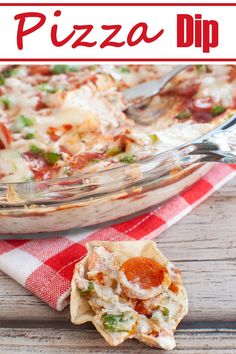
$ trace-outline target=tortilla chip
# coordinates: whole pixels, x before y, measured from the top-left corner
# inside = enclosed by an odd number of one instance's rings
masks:
[[[70,308],[71,319],[72,323],[76,324],[80,324],[88,322],[93,320],[94,315],[95,315],[90,306],[86,298],[80,295],[80,293],[76,283],[76,276],[77,268],[78,264],[86,264],[88,256],[88,254],[83,260],[76,264],[74,271],[74,274],[72,280],[71,287]]]
[[[103,330],[102,325],[97,322],[94,311],[91,308],[86,297],[81,296],[76,284],[77,270],[78,264],[83,264],[87,269],[87,261],[94,247],[98,246],[102,246],[107,249],[116,254],[122,263],[131,258],[140,256],[150,258],[156,261],[165,268],[170,263],[166,257],[158,250],[155,241],[125,241],[121,242],[103,241],[93,241],[86,244],[86,248],[88,249],[88,253],[85,258],[76,265],[72,282],[72,288],[70,305],[71,321],[76,324],[80,324],[91,321],[99,332],[109,344],[115,346],[121,343],[124,339],[116,342],[110,335]],[[186,292],[182,284],[180,290],[182,294],[184,303],[184,311],[183,316],[187,313],[188,307],[188,301]],[[148,343],[148,339],[140,337],[140,341],[143,341],[152,346],[154,346],[154,343]],[[158,345],[158,341],[156,341],[155,345]],[[173,342],[174,344],[174,337]]]

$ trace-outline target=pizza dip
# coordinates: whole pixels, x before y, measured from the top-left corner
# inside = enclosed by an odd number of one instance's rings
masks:
[[[115,346],[121,344],[124,340],[134,338],[150,346],[170,350],[175,347],[174,331],[179,323],[188,311],[188,302],[185,289],[182,284],[181,272],[163,256],[156,246],[155,242],[147,241],[109,242],[103,241],[94,241],[87,244],[88,252],[86,257],[76,265],[72,282],[71,305],[71,319],[73,323],[78,324],[91,321],[100,333],[110,345]]]
[[[190,67],[173,79],[158,96],[151,100],[149,108],[157,118],[151,123],[141,127],[124,114],[125,103],[121,91],[142,82],[159,78],[167,73],[172,68],[168,66],[143,65],[115,66],[24,65],[1,66],[0,77],[0,182],[17,182],[36,181],[71,176],[84,172],[92,172],[122,164],[128,164],[175,147],[189,141],[205,133],[234,112],[236,101],[236,70],[234,66],[207,66],[199,65]]]

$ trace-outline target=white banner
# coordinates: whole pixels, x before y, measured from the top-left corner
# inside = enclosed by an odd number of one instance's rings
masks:
[[[203,3],[199,4],[171,4],[113,3],[59,4],[53,3],[35,4],[18,4],[2,3],[0,7],[0,61],[39,61],[74,61],[91,62],[114,61],[142,62],[169,61],[236,61],[236,42],[232,40],[235,32],[234,25],[236,14],[236,4]]]

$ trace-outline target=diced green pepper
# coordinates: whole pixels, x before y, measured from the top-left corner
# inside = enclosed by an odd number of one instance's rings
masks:
[[[4,85],[5,84],[5,80],[2,74],[0,74],[0,86]]]
[[[163,317],[164,316],[167,320],[169,317],[169,309],[166,307],[165,306],[162,310]]]
[[[25,115],[21,115],[17,117],[14,127],[14,131],[16,132],[20,132],[25,127],[29,127],[33,125],[35,123],[35,119],[31,117],[26,117]]]
[[[206,71],[206,65],[200,64],[196,65],[195,66],[195,67],[198,73],[205,73]]]
[[[114,156],[122,152],[122,150],[119,146],[115,146],[113,147],[106,152],[107,156]]]
[[[122,73],[130,73],[130,71],[129,67],[125,66],[122,66],[117,69]]]
[[[50,93],[52,94],[57,92],[57,89],[46,83],[45,83],[38,85],[38,89],[41,91],[45,92]]]
[[[69,72],[77,72],[78,71],[78,67],[73,65],[70,65],[68,69]]]
[[[83,291],[80,292],[81,297],[82,296],[85,296],[89,294],[90,292],[94,290],[94,283],[91,281],[88,282],[88,286],[87,290]]]
[[[53,74],[59,74],[66,73],[67,71],[67,69],[68,65],[54,65],[52,69]]]
[[[71,176],[72,175],[72,171],[69,167],[65,167],[63,170],[63,173],[68,176]]]
[[[129,332],[129,329],[125,328],[124,323],[125,318],[125,314],[123,313],[115,315],[110,314],[106,314],[102,315],[102,320],[104,329],[110,332]]]
[[[19,70],[19,68],[8,68],[10,69],[6,69],[1,72],[3,77],[6,78],[8,78],[18,74]]]
[[[51,163],[49,164],[54,164],[58,162],[61,158],[61,154],[60,154],[53,152],[45,152],[44,156],[47,162]]]
[[[3,96],[2,95],[0,99],[3,105],[4,105],[4,109],[9,109],[10,107],[10,100],[8,96],[4,95]]]
[[[160,141],[159,136],[158,138],[157,134],[151,134],[149,135],[153,143],[154,144]]]
[[[77,71],[77,67],[75,66],[73,66],[60,64],[58,65],[54,65],[52,69],[52,73],[56,75],[61,74],[67,73],[68,72],[75,72]]]
[[[24,137],[24,139],[29,140],[34,138],[35,137],[34,133],[30,132],[32,133],[27,133]]]
[[[226,108],[220,105],[216,105],[212,108],[212,112],[211,113],[213,117],[221,114],[225,112]]]
[[[35,144],[31,144],[30,147],[30,151],[35,154],[42,156],[48,163],[52,164],[52,165],[57,163],[61,158],[61,154],[60,154],[53,152],[46,152],[42,149],[36,145]]]
[[[176,119],[180,120],[184,120],[190,118],[191,116],[191,112],[187,109],[185,109],[176,116]]]
[[[120,162],[124,162],[125,163],[130,164],[134,162],[135,162],[135,157],[134,155],[130,155],[126,154],[127,155],[123,155],[120,159]]]
[[[30,146],[30,150],[32,153],[39,154],[43,154],[43,150],[41,148],[34,144],[31,144]]]

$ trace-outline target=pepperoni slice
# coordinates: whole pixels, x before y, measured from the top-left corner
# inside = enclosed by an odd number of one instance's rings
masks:
[[[74,156],[71,167],[74,169],[81,169],[87,165],[90,162],[94,159],[100,159],[104,158],[104,154],[98,153],[86,152],[88,153],[84,153]]]
[[[57,128],[51,127],[49,127],[47,131],[47,133],[50,137],[51,140],[55,142],[59,140],[60,138],[59,134],[58,136],[57,133]]]
[[[149,258],[143,257],[135,257],[128,260],[122,264],[120,269],[125,275],[128,281],[138,284],[141,288],[145,289],[149,289],[155,287],[157,287],[163,282],[164,278],[165,269],[160,264],[153,260]]]
[[[236,67],[234,66],[232,66],[229,72],[229,73],[228,77],[229,76],[228,82],[231,82],[235,80],[236,78]]]
[[[45,157],[41,156],[29,151],[29,152],[24,153],[23,157],[29,162],[29,166],[34,175],[34,179],[37,180],[43,180],[50,179],[56,177],[56,173],[57,173],[60,167],[56,165],[49,164],[44,158]]]
[[[169,287],[168,289],[173,292],[176,293],[178,293],[179,289],[178,285],[176,285],[176,284],[172,282]]]
[[[35,106],[35,110],[37,111],[41,111],[40,110],[48,108],[47,104],[43,101],[43,96],[41,92],[39,92],[35,95],[38,97],[38,100]]]
[[[192,117],[195,122],[200,123],[208,123],[212,121],[213,119],[213,117],[211,113],[209,112],[200,111],[198,112],[194,112]]]
[[[0,149],[8,148],[11,144],[12,140],[12,136],[11,132],[4,123],[0,123]]]
[[[29,65],[28,67],[28,71],[30,75],[44,75],[42,76],[46,75],[47,76],[52,75],[52,73],[51,69],[49,65]]]
[[[70,131],[73,127],[73,125],[71,124],[64,124],[63,127],[65,131]]]
[[[151,310],[147,308],[145,304],[142,300],[138,300],[135,305],[134,309],[135,311],[148,317],[149,316],[151,315]]]
[[[183,82],[177,86],[173,88],[173,93],[184,97],[189,98],[193,96],[198,92],[200,84],[197,82],[192,80],[188,80]]]
[[[191,105],[192,110],[193,110],[197,112],[210,112],[212,109],[213,105],[213,101],[212,97],[201,97],[203,98],[199,98],[193,101]]]

